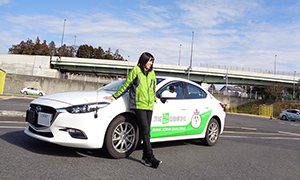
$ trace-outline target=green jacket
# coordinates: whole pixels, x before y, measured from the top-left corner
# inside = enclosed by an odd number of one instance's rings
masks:
[[[145,70],[141,70],[140,66],[135,66],[130,72],[126,79],[125,83],[123,85],[113,96],[117,99],[128,91],[129,91],[129,101],[130,109],[138,109],[149,110],[153,110],[154,104],[155,99],[156,101],[156,92],[155,94],[156,86],[156,78],[155,73],[152,69],[152,71],[145,72]]]

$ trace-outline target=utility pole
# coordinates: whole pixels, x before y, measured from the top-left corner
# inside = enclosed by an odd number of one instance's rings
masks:
[[[194,35],[194,31],[192,31],[192,38],[191,51],[190,64],[188,70],[188,81],[190,78],[190,72],[192,68],[192,63],[193,51],[193,47]]]
[[[277,55],[275,55],[274,70],[274,74],[276,74],[276,59]]]
[[[178,65],[180,65],[181,54],[181,50],[182,44],[180,44],[179,51],[179,56]]]
[[[61,47],[63,46],[64,35],[65,27],[66,19],[64,19],[63,30],[62,34]]]
[[[295,98],[295,77],[296,71],[294,71],[294,75],[293,88],[293,101]]]

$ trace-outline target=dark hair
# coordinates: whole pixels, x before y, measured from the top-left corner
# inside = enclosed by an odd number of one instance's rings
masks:
[[[149,60],[151,58],[152,58],[154,63],[154,56],[148,52],[143,52],[145,53],[142,53],[137,64],[141,69],[145,69],[144,68],[146,64]],[[153,63],[149,70],[150,71],[152,71],[153,67]]]

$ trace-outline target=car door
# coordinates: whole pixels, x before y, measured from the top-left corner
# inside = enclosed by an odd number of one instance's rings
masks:
[[[300,111],[298,110],[297,109],[296,115],[296,119],[294,120],[300,120]]]
[[[157,103],[154,104],[154,108],[152,120],[151,125],[151,138],[161,138],[166,137],[181,136],[186,134],[186,127],[188,123],[187,114],[188,116],[188,102],[184,95],[185,94],[184,89],[184,84],[179,81],[175,81],[167,84],[161,88],[157,92]],[[173,99],[163,99],[162,93],[166,91],[173,93],[176,93],[176,97]]]
[[[188,110],[188,115],[187,117],[190,123],[188,124],[187,129],[187,135],[192,135],[201,134],[204,130],[210,118],[212,111],[213,105],[212,107],[211,99],[205,91],[199,87],[189,83],[186,84],[186,89],[189,107]]]
[[[299,111],[297,110],[291,110],[289,115],[290,117],[290,119],[295,120],[300,120],[300,118]]]

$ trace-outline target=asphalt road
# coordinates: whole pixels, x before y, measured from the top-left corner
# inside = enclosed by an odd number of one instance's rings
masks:
[[[0,116],[0,179],[300,179],[299,163],[300,155],[300,123],[287,121],[273,120],[262,118],[228,114],[226,119],[225,132],[221,135],[217,144],[212,147],[202,146],[199,140],[178,141],[163,143],[153,143],[153,149],[157,158],[164,162],[158,169],[148,168],[139,163],[142,153],[141,147],[138,147],[136,151],[128,158],[122,159],[112,159],[105,157],[100,150],[92,150],[69,148],[56,145],[37,140],[27,136],[23,132],[26,124],[23,116]],[[28,109],[28,104],[31,100],[20,100],[15,99],[0,100],[0,112],[4,108],[9,108],[6,110],[22,111]]]

